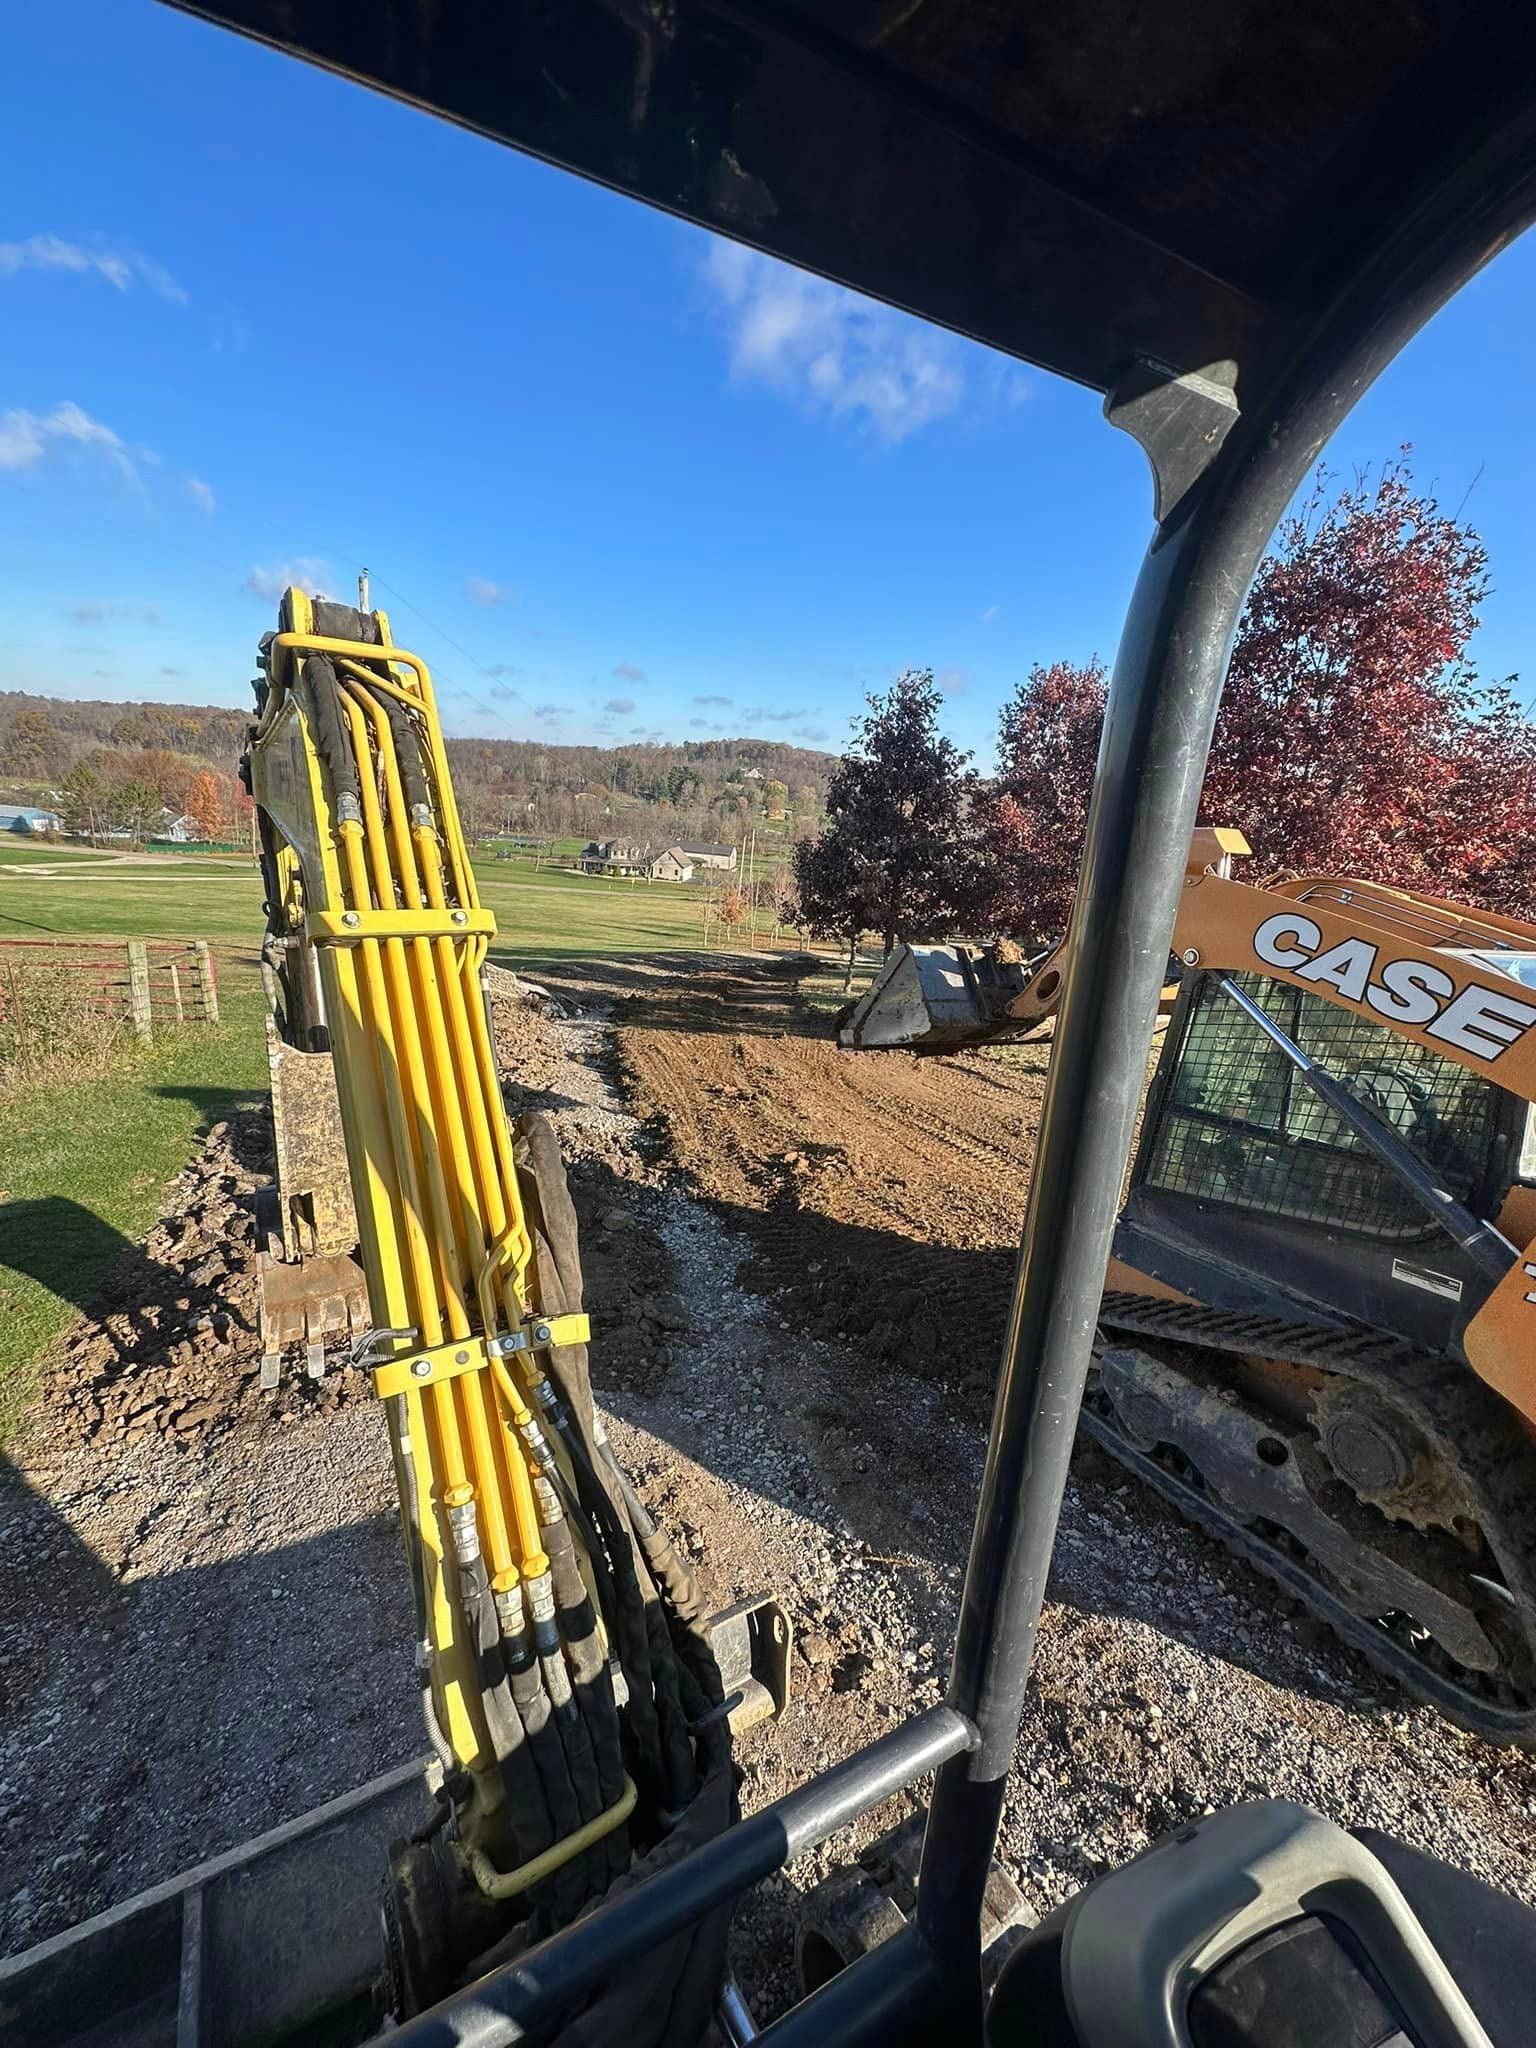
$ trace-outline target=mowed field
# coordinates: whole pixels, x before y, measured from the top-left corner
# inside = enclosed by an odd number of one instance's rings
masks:
[[[0,1099],[0,1441],[26,1404],[49,1346],[161,1213],[164,1190],[216,1122],[260,1101],[266,1086],[262,999],[257,972],[263,897],[255,862],[242,857],[168,854],[126,855],[0,841],[0,939],[203,938],[213,945],[224,1015],[218,1028],[190,1027],[145,1051],[126,1051],[121,1069],[105,1077]],[[704,892],[686,885],[627,883],[539,868],[522,856],[476,863],[477,884],[500,929],[493,959],[526,972],[607,957],[697,950]]]
[[[254,862],[240,857],[165,854],[123,855],[0,844],[0,938],[110,936],[208,939],[236,965],[254,968],[262,924],[260,879]],[[475,861],[475,873],[482,901],[498,918],[497,958],[509,965],[641,951],[689,949],[700,942],[704,891],[692,885],[618,881],[537,867],[530,856]]]

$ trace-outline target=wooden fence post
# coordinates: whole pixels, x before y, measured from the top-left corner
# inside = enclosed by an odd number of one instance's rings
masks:
[[[193,942],[195,984],[201,998],[203,1021],[214,1023],[219,1022],[219,1013],[214,966],[208,941],[199,939]]]
[[[141,1041],[148,1042],[152,1036],[152,1013],[148,955],[145,941],[131,939],[126,943],[129,974],[130,1020],[135,1034]]]

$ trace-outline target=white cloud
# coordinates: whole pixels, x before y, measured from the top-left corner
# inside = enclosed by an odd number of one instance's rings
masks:
[[[812,414],[852,419],[892,444],[956,411],[966,386],[958,344],[950,337],[903,314],[733,242],[716,239],[710,248],[704,272],[728,326],[732,375],[768,384]]]
[[[211,517],[215,509],[215,496],[211,487],[204,481],[189,476],[184,483],[188,494],[201,512]]]
[[[0,412],[0,470],[17,472],[35,468],[57,447],[90,449],[104,456],[127,481],[140,488],[140,479],[128,447],[114,430],[93,419],[72,401],[63,401],[45,416],[20,408]],[[150,450],[135,450],[142,460],[158,460]]]
[[[635,699],[627,697],[614,697],[606,700],[602,708],[605,713],[620,715],[625,715],[632,712],[635,708]]]
[[[985,608],[980,615],[980,623],[990,623],[996,620],[1000,614],[1000,606],[995,603]]]
[[[472,602],[484,607],[493,607],[502,602],[508,594],[504,587],[491,580],[471,575],[466,580],[466,592]]]
[[[136,252],[86,247],[51,234],[39,234],[17,242],[0,242],[0,274],[15,274],[24,270],[55,271],[79,275],[97,274],[122,292],[140,282],[172,304],[185,305],[190,295],[165,268]]]
[[[270,602],[278,601],[289,586],[296,586],[312,595],[317,594],[322,584],[334,580],[328,565],[320,559],[305,557],[281,562],[270,567],[258,566],[252,568],[245,580],[245,589],[252,594]]]

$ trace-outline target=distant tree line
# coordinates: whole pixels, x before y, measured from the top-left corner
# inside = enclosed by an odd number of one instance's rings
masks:
[[[1321,473],[1308,503],[1284,524],[1254,581],[1235,640],[1203,792],[1202,816],[1247,835],[1256,878],[1282,871],[1351,875],[1536,920],[1536,730],[1513,694],[1514,677],[1484,685],[1467,652],[1489,587],[1486,550],[1474,530],[1414,487],[1405,454],[1370,481],[1361,477],[1332,496]],[[1107,674],[1099,659],[1035,664],[1001,709],[995,776],[983,779],[938,730],[942,701],[930,670],[908,670],[870,708],[828,786],[824,832],[795,851],[796,895],[785,914],[854,952],[863,933],[877,933],[885,944],[955,935],[1012,937],[1030,949],[1061,935],[1071,913],[1106,700]]]
[[[738,839],[747,826],[765,822],[792,836],[815,832],[836,756],[775,741],[748,738],[635,744],[623,748],[461,737],[446,742],[465,827],[475,840],[509,832],[600,838],[629,836],[662,843],[675,838]],[[0,775],[12,790],[62,811],[71,832],[146,836],[163,809],[221,821],[220,838],[240,807],[232,779],[250,714],[225,707],[43,698],[31,693],[0,692]]]

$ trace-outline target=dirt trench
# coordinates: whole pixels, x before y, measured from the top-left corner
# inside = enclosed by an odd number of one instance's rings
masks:
[[[939,1379],[990,1386],[1019,1237],[1048,1058],[1047,1045],[1018,1046],[980,1056],[850,1055],[836,1047],[830,1017],[802,1003],[794,958],[756,963],[638,995],[624,1005],[619,1037],[633,1105],[665,1158],[750,1241],[745,1275],[760,1288],[794,1290],[796,1326],[858,1347],[875,1362],[896,1363],[922,1347]]]

